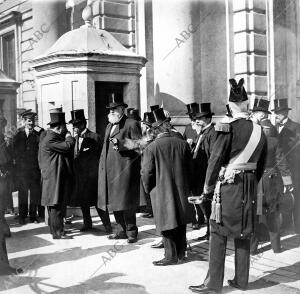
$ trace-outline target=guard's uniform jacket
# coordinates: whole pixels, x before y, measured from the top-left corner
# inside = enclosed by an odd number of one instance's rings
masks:
[[[211,224],[221,235],[230,236],[237,238],[249,238],[253,231],[255,222],[256,206],[256,186],[262,175],[264,170],[265,157],[267,149],[266,137],[261,129],[261,136],[259,142],[248,161],[244,163],[253,163],[253,167],[238,170],[231,173],[231,179],[220,186],[221,202],[221,221],[217,224],[215,220],[211,220]],[[239,155],[245,148],[251,136],[254,126],[253,122],[242,116],[235,118],[231,123],[227,124],[229,128],[225,131],[218,131],[217,138],[209,160],[206,177],[204,191],[209,192],[214,191],[215,185],[222,167],[226,167],[232,159]]]
[[[278,140],[279,138],[279,144],[283,151],[288,163],[290,171],[291,171],[294,188],[293,193],[295,197],[295,201],[293,215],[294,218],[295,230],[300,233],[300,212],[299,214],[300,208],[300,167],[299,169],[300,163],[300,124],[297,123],[289,119],[287,121],[281,129],[278,124],[276,127],[279,133]]]

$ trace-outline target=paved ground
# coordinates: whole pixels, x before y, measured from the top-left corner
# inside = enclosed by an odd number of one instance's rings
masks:
[[[53,240],[48,232],[48,228],[43,224],[30,224],[20,227],[11,215],[9,221],[11,225],[13,236],[7,241],[10,263],[16,267],[23,267],[26,271],[20,276],[0,277],[0,293],[91,293],[130,294],[181,294],[190,293],[188,286],[202,283],[205,277],[208,265],[207,261],[208,243],[204,241],[200,242],[193,240],[204,233],[204,229],[197,231],[189,231],[187,235],[191,249],[188,253],[188,262],[183,264],[165,267],[156,267],[152,265],[152,261],[163,257],[163,249],[151,249],[150,245],[161,238],[156,234],[151,220],[138,217],[138,223],[140,232],[138,243],[129,245],[123,241],[116,242],[107,239],[98,217],[94,218],[95,231],[88,233],[82,233],[78,230],[82,224],[80,218],[71,225],[67,226],[73,239],[67,240]],[[300,293],[300,236],[288,235],[283,238],[284,252],[274,255],[267,245],[264,252],[251,260],[250,284],[247,293],[286,293]],[[233,269],[234,271],[232,243],[228,244],[226,263],[225,286],[228,279],[233,277]],[[243,293],[226,286],[223,293]]]

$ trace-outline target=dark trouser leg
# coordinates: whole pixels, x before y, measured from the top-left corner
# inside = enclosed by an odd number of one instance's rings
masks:
[[[221,291],[223,285],[224,275],[225,259],[226,253],[227,237],[223,236],[212,230],[210,235],[209,254],[209,267],[207,275],[205,279],[204,284],[208,287],[216,291]]]
[[[127,210],[122,213],[124,213],[124,217],[126,228],[126,232],[128,237],[137,238],[138,233],[138,229],[136,225],[136,214],[135,210]]]
[[[62,206],[58,204],[59,205],[51,206],[49,207],[49,211],[50,227],[50,231],[53,235],[54,236],[61,236],[64,230],[63,217],[64,212],[63,211]]]
[[[162,231],[163,240],[165,253],[165,259],[168,260],[173,261],[177,261],[178,259],[177,251],[176,246],[176,229],[172,230]]]
[[[235,276],[234,280],[238,286],[244,289],[247,287],[248,283],[249,276],[250,260],[250,240],[248,239],[234,239],[235,249]]]
[[[250,250],[251,254],[255,254],[258,248],[258,244],[259,244],[258,238],[256,234],[255,234],[251,237],[250,246]]]
[[[45,207],[40,205],[38,205],[38,216],[41,218],[45,218]]]
[[[9,265],[7,253],[6,246],[5,238],[4,233],[1,227],[0,228],[0,275],[6,275],[12,272],[10,267]]]
[[[111,227],[111,223],[109,215],[108,210],[105,211],[96,207],[96,209],[101,220],[105,228],[106,227]]]
[[[200,224],[200,225],[204,223],[205,222],[205,218],[201,208],[200,205],[196,204],[193,205],[193,210],[194,214],[192,219],[192,224]]]
[[[294,208],[293,211],[293,215],[295,230],[296,233],[300,233],[300,189],[299,184],[300,178],[293,180],[294,185],[295,185],[293,193],[295,198]]]
[[[114,211],[113,214],[114,214],[115,220],[117,224],[117,233],[116,233],[117,235],[121,234],[125,234],[126,236],[126,225],[125,223],[123,211]]]
[[[92,227],[92,221],[90,213],[90,207],[85,205],[81,206],[81,207],[83,218],[83,222],[86,227]]]
[[[186,232],[186,225],[182,225],[180,226],[174,230],[174,235],[176,243],[176,249],[178,258],[181,259],[185,256],[186,248],[187,250]]]
[[[207,227],[207,233],[209,236],[210,232],[210,223],[209,219],[210,221],[211,209],[211,204],[209,201],[205,202],[201,205],[200,206],[203,216],[204,214],[205,216]]]
[[[38,206],[40,203],[41,199],[41,195],[40,178],[33,174],[32,177],[32,178],[29,183],[30,195],[29,214],[31,219],[35,219],[37,218],[37,214]]]
[[[272,249],[276,253],[280,252],[281,247],[280,242],[280,238],[279,219],[279,214],[276,210],[276,212],[271,213],[266,216],[266,221],[267,227],[269,231],[270,240]]]
[[[28,213],[28,193],[29,185],[24,177],[19,177],[18,180],[18,186],[19,184],[18,191],[18,198],[19,212],[19,216],[21,219],[25,219],[27,217]]]

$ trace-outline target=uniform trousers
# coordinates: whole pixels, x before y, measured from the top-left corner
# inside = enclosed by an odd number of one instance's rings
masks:
[[[30,191],[29,212],[30,219],[31,218],[35,218],[37,217],[37,213],[38,205],[40,204],[41,194],[40,179],[39,177],[35,177],[28,173],[28,175],[24,176],[20,176],[18,179],[18,188],[19,214],[20,218],[26,218],[28,214],[28,191]]]
[[[209,247],[209,267],[207,275],[205,279],[204,284],[208,287],[216,291],[221,291],[223,286],[224,274],[225,261],[227,241],[227,236],[224,236],[213,230],[211,226],[210,242]],[[237,285],[242,288],[246,288],[248,284],[250,263],[250,239],[234,239],[235,255],[235,275],[234,280]]]
[[[136,214],[135,210],[123,210],[121,211],[115,211],[113,212],[117,225],[117,234],[125,234],[128,236],[126,237],[131,237],[136,238],[138,234],[138,229],[136,225]]]
[[[50,232],[53,236],[54,237],[59,237],[63,235],[64,231],[64,219],[66,210],[66,206],[61,204],[57,204],[53,206],[48,206],[49,221],[48,221],[50,228]]]
[[[4,232],[1,226],[0,227],[0,275],[5,275],[9,274],[13,272],[13,270],[9,265],[9,263],[7,253],[5,237]]]
[[[83,205],[81,207],[83,218],[84,225],[88,227],[92,227],[92,221],[90,211],[90,206],[88,205]],[[96,207],[97,212],[105,228],[106,227],[111,227],[111,224],[108,211],[107,210],[105,211]]]
[[[185,255],[186,250],[187,246],[186,237],[186,225],[180,225],[174,229],[163,231],[161,232],[163,237],[163,241],[165,252],[165,259],[169,260],[176,261],[179,259],[182,259]]]
[[[201,209],[204,216],[205,216],[207,227],[207,235],[210,235],[210,223],[209,219],[210,221],[211,209],[211,202],[209,201],[205,201],[207,202],[203,202],[200,206]]]

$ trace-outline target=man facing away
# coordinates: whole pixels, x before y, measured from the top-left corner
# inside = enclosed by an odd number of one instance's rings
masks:
[[[199,201],[212,201],[211,214],[211,231],[209,249],[209,268],[204,283],[198,286],[190,286],[189,289],[196,293],[218,293],[222,290],[223,286],[227,238],[231,236],[234,240],[235,252],[235,279],[227,281],[230,286],[245,290],[248,284],[250,260],[250,239],[254,231],[256,207],[256,188],[264,169],[264,160],[267,146],[265,136],[260,126],[248,119],[248,101],[247,94],[243,86],[245,80],[241,79],[238,84],[234,79],[230,79],[231,87],[229,102],[233,117],[231,123],[216,126],[217,138],[209,159],[203,194]]]
[[[80,206],[82,211],[83,219],[83,226],[80,231],[88,231],[92,229],[92,221],[90,213],[90,207],[95,206],[99,216],[107,233],[111,233],[112,230],[108,212],[97,208],[98,184],[98,174],[99,160],[101,152],[102,142],[101,137],[87,128],[87,121],[85,117],[83,108],[71,111],[72,120],[70,122],[73,126],[74,131],[76,134],[75,138],[76,142],[74,148],[74,164],[75,186],[74,192],[72,198],[71,205]]]
[[[144,149],[141,173],[143,184],[146,192],[151,195],[151,199],[157,231],[162,233],[165,252],[165,258],[152,262],[156,266],[165,266],[175,264],[184,259],[186,248],[186,231],[188,203],[187,199],[190,193],[190,166],[191,158],[190,149],[188,143],[181,139],[171,135],[167,119],[165,116],[162,108],[153,111],[156,121],[153,125],[157,138]],[[154,188],[155,192],[150,194]]]
[[[60,239],[64,237],[64,226],[63,219],[65,215],[66,208],[71,196],[74,182],[73,181],[72,159],[75,140],[67,130],[66,125],[64,112],[54,112],[50,114],[51,120],[49,124],[50,128],[47,132],[40,145],[39,156],[39,163],[42,175],[42,205],[47,206],[49,215],[49,220],[50,232],[54,239]]]

